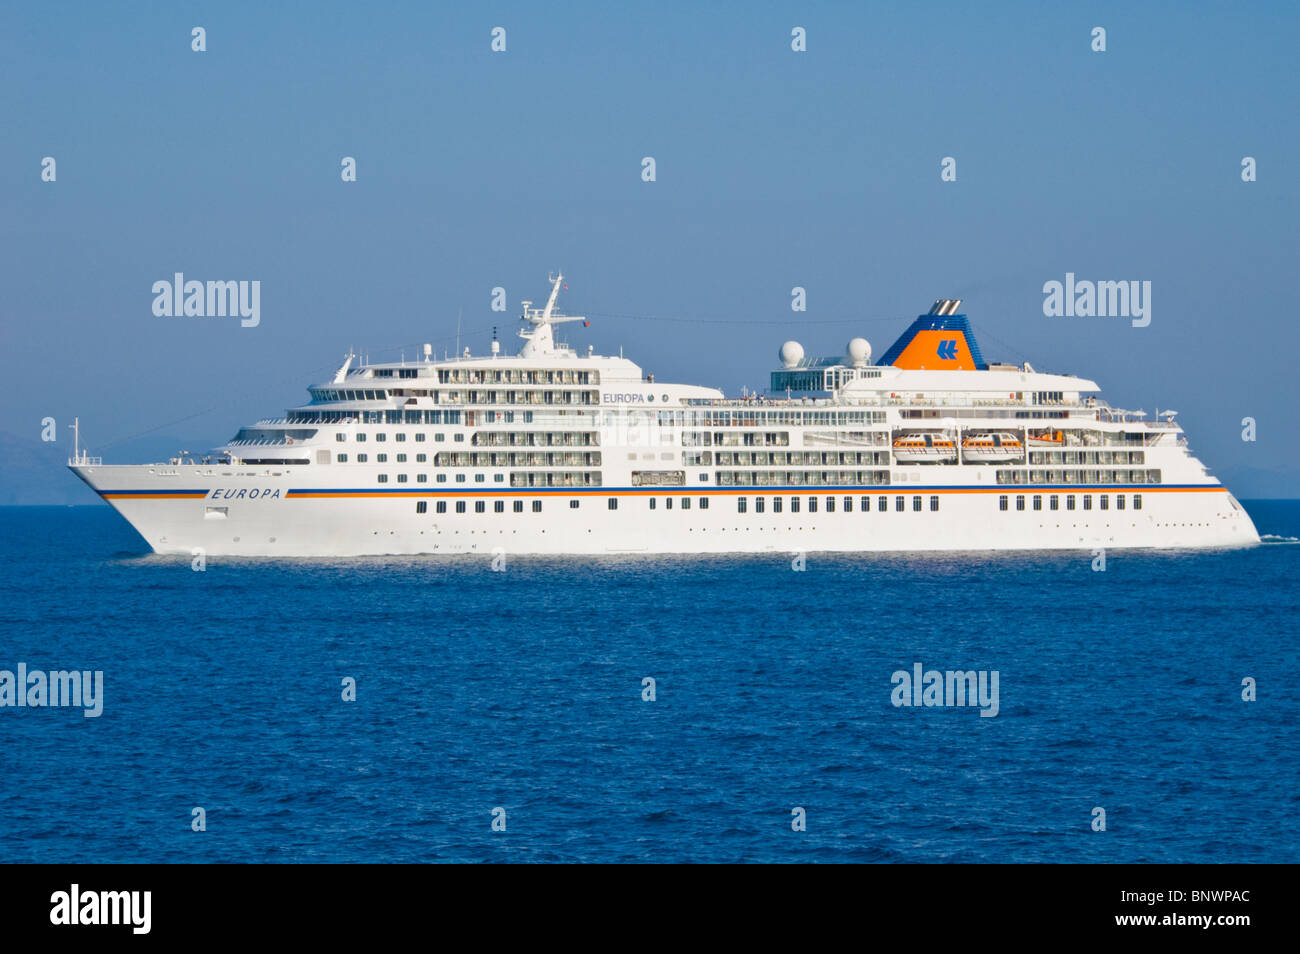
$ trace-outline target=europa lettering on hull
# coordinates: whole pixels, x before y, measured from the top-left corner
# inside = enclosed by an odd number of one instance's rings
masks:
[[[544,307],[524,302],[517,353],[462,354],[438,361],[427,344],[420,359],[368,364],[350,353],[331,377],[308,386],[308,402],[247,426],[207,455],[180,454],[163,463],[105,463],[77,445],[69,466],[161,553],[297,557],[399,554],[630,554],[836,551],[840,552],[1242,547],[1259,543],[1255,526],[1235,498],[1190,451],[1174,410],[1128,411],[1108,405],[1092,379],[987,359],[958,299],[939,299],[876,360],[866,338],[851,338],[843,352],[813,357],[795,340],[781,345],[766,393],[729,398],[713,387],[658,382],[630,359],[574,349],[557,338],[562,325],[587,320],[555,310],[564,276],[555,275]],[[1138,287],[1126,297],[1149,315],[1150,292]]]

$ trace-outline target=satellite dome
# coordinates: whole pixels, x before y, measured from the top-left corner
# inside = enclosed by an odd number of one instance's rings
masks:
[[[857,336],[848,343],[846,351],[853,367],[866,367],[871,357],[871,346],[867,340]]]
[[[784,367],[789,368],[795,367],[804,357],[804,349],[797,341],[787,341],[781,347],[779,351],[779,357]]]

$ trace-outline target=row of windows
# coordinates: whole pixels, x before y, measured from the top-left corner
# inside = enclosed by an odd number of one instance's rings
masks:
[[[1055,511],[1061,509],[1061,495],[1048,495],[1048,509]],[[1103,511],[1110,510],[1110,495],[1102,494],[1097,496],[1098,509]],[[1083,511],[1093,510],[1093,494],[1080,495]],[[1065,510],[1075,511],[1077,498],[1074,494],[1064,495]],[[1043,509],[1044,495],[1032,495],[1032,509],[1039,512]],[[1122,494],[1115,494],[1115,510],[1126,510],[1126,496]],[[1016,495],[1015,500],[1015,510],[1022,511],[1026,510],[1026,495]],[[1132,510],[1142,510],[1142,494],[1133,494],[1132,499]],[[1004,511],[1009,510],[1009,495],[1000,495],[999,500],[999,509]]]
[[[999,469],[997,473],[997,484],[1158,484],[1162,482],[1161,469],[1135,470],[1090,470],[1076,469],[1050,470],[1026,470]]]
[[[886,411],[836,410],[783,410],[742,407],[743,408],[708,410],[666,410],[658,412],[658,423],[665,426],[690,427],[754,427],[775,425],[796,426],[810,425],[835,426],[858,424],[885,423]]]
[[[415,483],[429,483],[429,475],[425,473],[416,473]],[[446,483],[448,479],[448,474],[438,472],[435,476],[435,483]],[[456,473],[453,478],[456,483],[467,483],[467,475],[463,473]],[[396,477],[396,483],[409,483],[409,478],[406,473],[398,473]],[[475,483],[486,483],[486,475],[481,473],[473,475]],[[376,478],[378,483],[389,483],[389,475],[380,473]],[[504,483],[506,475],[498,473],[493,475],[493,482]],[[358,455],[359,462],[363,462],[365,455]]]
[[[1031,450],[1029,454],[1029,464],[1034,465],[1086,464],[1096,465],[1125,464],[1141,465],[1145,463],[1145,452],[1136,450],[1132,451],[1037,451]]]
[[[436,454],[434,464],[439,467],[498,466],[543,467],[568,466],[601,466],[601,452],[576,452],[558,453],[532,452],[528,453],[476,453],[442,453]],[[361,452],[354,455],[356,464],[370,463],[370,454]],[[392,454],[394,463],[407,463],[410,455],[403,453]],[[386,453],[378,453],[373,456],[376,463],[389,463],[390,455]],[[349,453],[339,453],[334,456],[337,463],[347,463],[351,460]],[[418,453],[414,455],[414,463],[427,463],[428,454]],[[674,480],[679,484],[685,480]]]
[[[386,400],[388,396],[387,390],[361,389],[325,389],[309,388],[309,393],[313,401],[347,401]]]
[[[434,460],[435,466],[591,466],[601,466],[601,451],[572,451],[564,452],[526,451],[522,452],[441,452],[436,454]]]
[[[827,495],[824,499],[824,512],[831,513],[836,511],[838,498],[842,512],[854,512],[854,496],[845,495],[839,498]],[[914,512],[924,511],[924,496],[914,494],[910,499],[910,509]],[[900,495],[894,497],[894,510],[899,513],[908,510],[908,497]],[[859,512],[868,513],[871,509],[871,496],[861,496],[857,498]],[[810,495],[806,500],[807,513],[818,513],[820,498]],[[889,508],[889,496],[881,495],[876,498],[876,511],[885,513]],[[754,502],[754,513],[765,513],[767,497],[755,497]],[[772,497],[771,508],[773,513],[783,513],[784,497]],[[800,513],[802,497],[790,497],[788,510],[792,513]],[[928,495],[928,511],[937,512],[940,508],[940,496]],[[749,508],[747,497],[737,497],[737,513],[747,513]]]
[[[720,471],[716,473],[716,483],[721,486],[791,486],[810,485],[889,485],[889,470],[856,471],[838,470],[828,471]]]
[[[482,431],[473,434],[472,443],[476,446],[599,446],[599,433],[594,431],[538,432]]]
[[[691,510],[693,498],[685,497],[676,498],[668,497],[664,499],[664,509],[673,510],[675,498],[681,510]],[[506,513],[505,500],[492,501],[492,513]],[[478,500],[474,502],[474,513],[486,513],[488,501]],[[467,513],[467,501],[454,501],[454,513]],[[511,509],[513,513],[524,513],[524,501],[513,500]],[[435,501],[435,512],[440,514],[448,512],[447,501]],[[706,511],[709,507],[709,498],[700,496],[697,500],[698,509]],[[428,512],[428,501],[417,501],[416,512],[422,514]],[[619,498],[608,498],[607,503],[608,510],[618,510]],[[538,513],[542,511],[543,502],[535,499],[531,504],[531,512]],[[577,499],[569,499],[569,509],[579,509],[581,501]],[[652,510],[657,509],[657,497],[648,499],[648,507]]]
[[[355,453],[355,463],[369,463],[369,453]],[[390,460],[388,453],[379,453],[374,456],[377,463],[386,463]],[[336,458],[336,463],[349,463],[349,453],[337,453]],[[394,455],[396,463],[405,463],[408,459],[408,455],[404,453],[399,453]],[[415,456],[415,463],[427,463],[427,454],[418,452]]]
[[[514,368],[492,369],[438,369],[439,383],[466,383],[470,384],[491,383],[526,384],[600,384],[599,371],[566,369],[558,370],[537,370]]]
[[[900,417],[908,419],[975,418],[1049,419],[1060,419],[1070,417],[1070,411],[1014,410],[1001,410],[982,407],[974,410],[948,407],[929,409],[904,409],[900,411]]]
[[[855,451],[839,452],[799,451],[779,452],[734,452],[718,451],[715,455],[717,465],[856,465],[888,465],[890,461],[888,452]]]
[[[681,437],[682,445],[688,447],[729,446],[789,446],[789,431],[767,432],[750,431],[746,432],[715,432],[683,431]]]
[[[515,487],[600,487],[602,482],[601,473],[597,471],[563,472],[515,472],[510,473],[510,486]]]
[[[459,424],[462,420],[462,412],[458,410],[412,410],[341,411],[324,409],[297,409],[286,412],[286,422],[291,423],[351,423],[374,424],[424,424],[428,425]],[[532,419],[532,411],[525,411],[524,422],[529,423]]]
[[[440,392],[435,390],[430,393],[435,403],[470,404],[579,405],[594,405],[600,403],[599,391],[560,391],[556,390],[536,391],[489,390],[481,391],[444,391]]]
[[[377,432],[373,435],[376,442],[386,442],[388,438],[388,432]],[[397,432],[393,434],[394,442],[405,442],[407,438],[406,432]],[[366,442],[369,438],[368,432],[358,432],[355,436],[356,442]],[[425,442],[428,436],[423,432],[417,432],[414,436],[414,442]],[[346,442],[349,436],[344,432],[340,432],[335,435],[336,442]],[[446,436],[442,433],[435,433],[435,441],[444,441]],[[463,435],[457,433],[456,440],[463,440]]]
[[[806,512],[816,514],[821,506],[826,513],[855,511],[855,497],[850,495],[837,496],[829,495],[824,497],[810,496],[806,498]],[[1093,495],[1064,495],[1064,510],[1075,511],[1077,499],[1081,499],[1083,511],[1093,510]],[[681,510],[691,509],[691,497],[665,497],[664,509],[673,509],[675,498]],[[921,495],[910,495],[911,512],[921,512],[927,508],[926,498]],[[869,513],[872,509],[872,497],[863,495],[856,498],[857,512]],[[894,512],[906,512],[909,508],[909,496],[894,495]],[[787,505],[787,498],[777,496],[770,499],[771,513],[782,513]],[[804,508],[804,498],[795,496],[788,498],[789,513],[799,513]],[[759,496],[753,499],[753,513],[767,512],[768,498]],[[878,495],[876,499],[876,512],[889,511],[889,495]],[[736,497],[737,513],[750,513],[749,497]],[[1111,495],[1097,495],[1097,510],[1109,511]],[[1061,495],[1049,495],[1047,499],[1048,510],[1061,510]],[[928,510],[935,513],[940,509],[940,495],[928,495]],[[1034,511],[1044,510],[1044,495],[1033,495],[1030,502]],[[1126,510],[1126,495],[1114,495],[1115,510]],[[1026,511],[1026,495],[1016,495],[1015,510]],[[1002,494],[999,498],[999,510],[1010,510],[1010,497]],[[1133,494],[1132,510],[1142,510],[1142,494]],[[487,501],[474,501],[474,513],[485,513]],[[493,512],[505,513],[505,501],[493,501]],[[436,513],[447,513],[447,501],[436,501]],[[455,501],[455,513],[466,513],[466,501]],[[697,502],[699,510],[708,509],[710,498],[700,497]],[[524,501],[515,500],[512,505],[514,513],[524,512]],[[618,510],[618,498],[607,498],[607,509]],[[427,513],[427,501],[418,501],[417,513]],[[541,512],[542,501],[532,501],[532,512]],[[658,509],[657,498],[649,497],[648,509]],[[581,501],[573,499],[568,502],[571,509],[578,509]]]

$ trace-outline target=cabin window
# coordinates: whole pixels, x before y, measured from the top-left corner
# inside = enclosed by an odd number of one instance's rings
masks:
[[[790,509],[791,513],[799,513],[801,505],[801,498],[797,497],[792,497],[790,503]]]
[[[1001,495],[999,498],[999,509],[1002,511],[1008,511],[1008,506],[1009,501],[1007,495]]]
[[[774,513],[781,513],[783,509],[783,498],[779,497],[774,497],[772,503],[772,509]]]
[[[938,511],[939,507],[939,497],[935,494],[930,497],[929,509],[933,512]]]
[[[364,453],[359,453],[357,456],[357,462],[361,463],[365,463],[368,459],[368,455]]]
[[[699,509],[708,509],[709,502],[707,497],[701,497],[698,501]]]
[[[690,509],[691,503],[690,498],[680,498],[680,503],[681,509]]]
[[[402,463],[407,462],[407,454],[396,454],[396,462]]]
[[[384,483],[388,482],[388,474],[379,474],[376,480],[380,483]]]
[[[885,496],[879,496],[877,499],[877,508],[878,512],[886,512],[888,508],[888,498]]]
[[[416,512],[422,514],[427,512],[427,501],[417,501]]]
[[[609,498],[607,504],[608,510],[616,510],[618,507],[618,502],[617,498]]]
[[[356,440],[359,442],[365,442],[367,439],[367,435],[365,432],[361,432],[356,435]]]
[[[408,475],[406,473],[402,473],[397,475],[397,482],[402,483],[406,483],[408,479]]]
[[[1099,496],[1099,510],[1109,510],[1109,496],[1104,494]]]
[[[913,496],[912,501],[912,510],[919,513],[922,509],[922,498],[919,496]]]
[[[859,507],[860,511],[865,513],[870,511],[870,497],[862,496],[859,501]]]
[[[747,506],[748,502],[746,497],[737,497],[737,513],[743,513],[747,512]]]
[[[825,512],[830,513],[835,512],[835,498],[832,496],[827,496],[825,500]]]
[[[381,453],[376,455],[376,461],[382,463],[387,462],[388,458],[388,454]]]
[[[656,509],[656,498],[652,497],[648,501],[650,511]]]
[[[1059,509],[1059,497],[1056,495],[1052,495],[1049,500],[1049,509],[1055,511]]]
[[[1016,511],[1025,511],[1025,495],[1016,495]]]
[[[1033,510],[1037,511],[1041,511],[1042,507],[1042,495],[1033,495]]]
[[[903,512],[905,509],[905,498],[902,496],[895,496],[895,512]]]
[[[672,498],[665,498],[665,509],[672,509],[673,505],[673,502]],[[761,510],[761,504],[759,508]]]
[[[766,502],[764,497],[759,497],[755,499],[755,513],[763,513],[765,510],[765,504]]]
[[[380,432],[375,435],[375,440],[380,442],[384,442],[387,440],[387,436],[386,432]]]
[[[485,501],[479,500],[475,502],[475,513],[484,513],[486,508],[485,505]]]
[[[1139,494],[1133,494],[1133,510],[1142,510],[1142,496]]]
[[[542,503],[539,499],[532,502],[532,512],[541,512],[542,508]]]
[[[455,513],[462,514],[466,512],[466,505],[464,501],[457,501],[455,505]]]
[[[1076,499],[1074,495],[1066,495],[1066,509],[1072,511],[1076,509]]]
[[[1116,510],[1125,510],[1125,499],[1124,495],[1116,495]]]
[[[418,433],[416,433],[414,438],[416,442],[426,442],[426,435],[423,431]]]
[[[335,434],[336,442],[345,442],[347,438],[345,433],[340,432]]]
[[[336,455],[337,462],[344,463],[348,462],[348,456],[346,453],[342,453]]]
[[[569,502],[570,509],[578,509],[580,505],[580,501],[577,499],[571,499]]]
[[[818,507],[817,505],[817,497],[809,497],[807,503],[807,512],[812,513],[817,512]]]

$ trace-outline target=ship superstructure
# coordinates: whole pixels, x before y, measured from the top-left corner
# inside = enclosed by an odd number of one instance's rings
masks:
[[[349,356],[330,380],[311,385],[309,403],[245,428],[205,459],[180,456],[164,464],[107,465],[80,452],[68,465],[133,525],[156,552],[288,556],[499,552],[552,554],[1244,547],[1259,538],[1244,509],[1189,451],[1173,411],[1152,419],[1108,406],[1090,379],[1038,372],[1029,365],[987,364],[958,300],[940,299],[873,364],[869,342],[855,337],[842,358],[809,358],[795,341],[782,345],[768,395],[729,399],[715,388],[657,382],[626,358],[578,352],[555,339],[554,326],[584,319],[555,312],[564,276],[556,275],[545,307],[523,303],[520,351],[436,360],[427,344],[422,360],[369,364]]]

